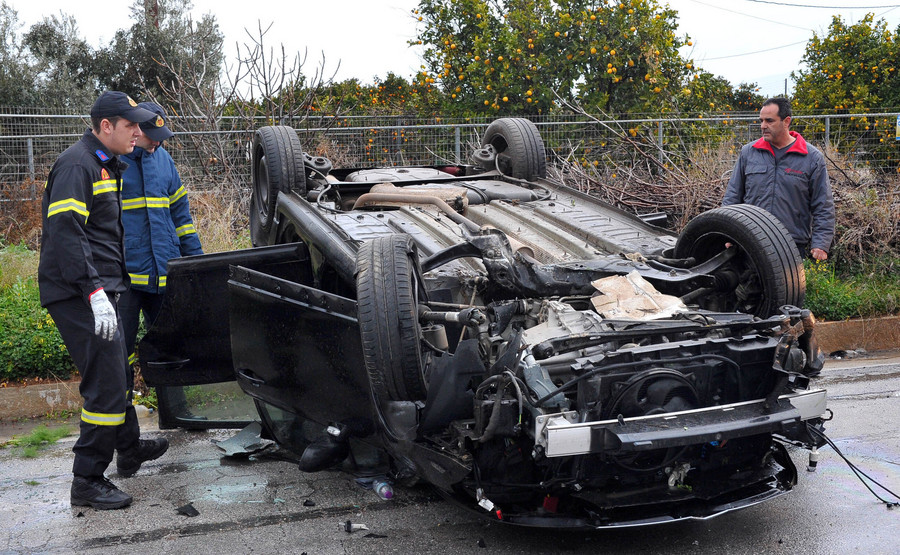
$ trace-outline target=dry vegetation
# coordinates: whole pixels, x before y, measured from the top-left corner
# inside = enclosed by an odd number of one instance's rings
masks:
[[[37,249],[40,241],[41,219],[41,202],[40,195],[43,189],[43,183],[30,180],[17,183],[0,183],[0,245],[7,244],[17,245],[22,244],[31,249]]]
[[[698,214],[720,205],[732,168],[733,154],[728,153],[729,145],[701,146],[693,148],[681,163],[673,164],[673,156],[660,151],[655,145],[639,142],[624,134],[619,134],[618,140],[632,155],[622,163],[596,167],[580,164],[571,157],[560,159],[548,169],[551,178],[631,212],[641,214],[665,211],[669,216],[669,226],[678,231]],[[838,264],[855,265],[876,257],[900,259],[900,175],[879,173],[855,166],[852,160],[830,149],[825,153],[835,201],[837,225],[832,257]]]

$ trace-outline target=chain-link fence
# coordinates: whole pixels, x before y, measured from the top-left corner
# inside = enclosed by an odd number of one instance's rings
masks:
[[[699,153],[727,158],[725,165],[732,165],[741,145],[759,137],[758,117],[752,114],[735,114],[709,118],[654,118],[627,120],[604,120],[581,116],[548,116],[533,118],[551,155],[585,166],[620,168],[647,163],[648,156],[657,159],[661,167],[690,165]],[[323,117],[274,123],[295,127],[306,151],[331,158],[335,167],[360,167],[456,163],[465,162],[491,118],[448,119],[395,117]],[[189,188],[250,185],[250,151],[255,127],[274,124],[263,119],[252,121],[224,118],[211,123],[170,118],[170,125],[178,134],[166,144]],[[36,193],[59,153],[77,140],[89,125],[89,117],[81,114],[45,114],[0,107],[0,190],[16,185],[18,191]],[[791,126],[814,144],[846,158],[852,165],[865,166],[876,172],[897,172],[900,142],[895,139],[898,113],[797,116]]]

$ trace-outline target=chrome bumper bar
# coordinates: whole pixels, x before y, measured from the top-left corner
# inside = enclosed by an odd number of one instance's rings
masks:
[[[548,458],[593,453],[611,453],[632,452],[720,441],[763,433],[782,433],[790,427],[803,421],[823,416],[827,409],[826,389],[816,389],[779,396],[778,406],[766,409],[764,399],[657,415],[579,423],[575,422],[578,413],[571,411],[537,417],[535,424],[535,443],[540,446]]]

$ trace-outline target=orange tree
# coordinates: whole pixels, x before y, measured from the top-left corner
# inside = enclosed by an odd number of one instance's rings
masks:
[[[719,80],[703,78],[703,73],[679,53],[680,48],[691,44],[687,37],[677,35],[677,12],[652,0],[422,0],[412,15],[420,22],[416,38],[410,43],[424,46],[424,67],[418,79],[435,84],[445,93],[448,113],[533,114],[551,112],[561,100],[577,102],[591,112],[598,109],[613,114],[672,111],[681,108],[709,110],[709,101],[725,110],[732,93],[726,81],[724,95]],[[707,84],[715,85],[715,90],[700,90]]]
[[[900,77],[897,65],[900,49],[896,43],[900,29],[896,32],[890,32],[884,19],[874,22],[871,13],[853,25],[848,25],[838,16],[834,16],[826,35],[821,37],[815,34],[808,44],[802,61],[808,69],[793,72],[792,76],[796,82],[794,101],[796,107],[835,113],[856,112],[883,106],[895,107],[900,106]]]
[[[792,75],[796,82],[794,101],[795,109],[836,114],[856,114],[900,107],[900,47],[896,44],[900,37],[900,27],[892,33],[883,19],[875,22],[871,12],[855,24],[848,25],[838,16],[833,17],[827,33],[823,36],[815,35],[808,43],[802,60],[807,69],[795,71]],[[841,128],[842,133],[839,137],[833,133],[830,139],[840,149],[851,149],[865,143],[868,155],[882,164],[882,169],[895,169],[898,163],[894,138],[896,118],[890,117],[863,117],[850,118]]]
[[[439,113],[442,93],[418,74],[410,81],[389,71],[385,78],[375,77],[373,84],[363,84],[354,78],[324,85],[317,95],[314,108],[322,114],[333,115],[370,115],[375,116],[386,115],[427,116]]]

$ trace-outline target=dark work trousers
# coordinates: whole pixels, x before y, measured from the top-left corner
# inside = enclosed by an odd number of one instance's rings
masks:
[[[148,329],[156,319],[161,311],[165,294],[152,293],[133,289],[129,289],[121,295],[118,305],[119,314],[124,327],[125,340],[129,361],[133,363],[141,312],[143,312],[145,323]],[[176,416],[188,412],[182,387],[157,387],[157,395],[159,400],[168,404]]]
[[[81,376],[80,391],[83,401],[80,435],[73,448],[74,456],[73,475],[85,477],[101,477],[112,460],[115,450],[124,451],[137,445],[140,433],[138,420],[132,402],[133,376],[127,361],[127,353],[120,319],[118,329],[112,341],[107,341],[94,333],[94,317],[90,306],[80,297],[50,304],[47,308]],[[116,307],[116,294],[108,294],[110,302]]]

